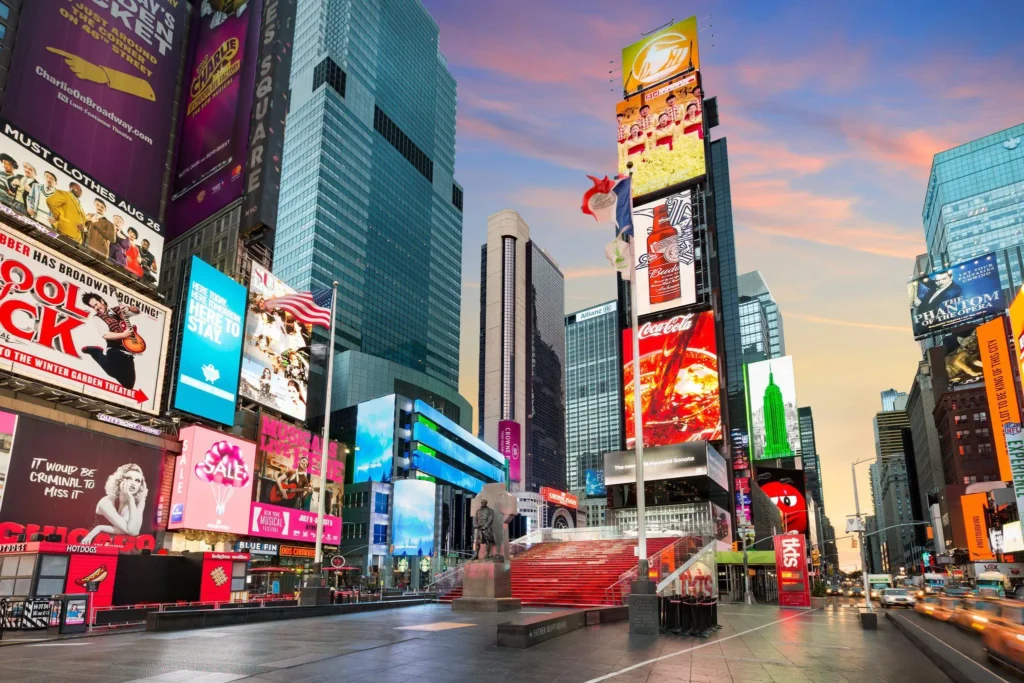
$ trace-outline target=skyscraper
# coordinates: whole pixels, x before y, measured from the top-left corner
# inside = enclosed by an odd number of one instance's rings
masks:
[[[814,501],[824,517],[823,493],[820,472],[820,461],[816,446],[812,411],[810,407],[799,407],[798,412],[801,449],[801,458],[805,473],[807,493]]]
[[[898,391],[894,389],[889,389],[881,392],[881,399],[883,411],[893,411],[899,409],[904,409],[906,406],[907,393]]]
[[[939,153],[934,156],[923,209],[923,222],[928,251],[928,266],[932,269],[992,252],[996,253],[1002,286],[1014,292],[1024,283],[1024,161],[1024,123]]]
[[[602,473],[604,453],[620,449],[620,434],[621,370],[618,352],[618,339],[619,335],[617,301],[612,301],[565,316],[566,360],[566,457],[568,489],[574,492],[585,489],[589,477]]]
[[[912,490],[908,467],[914,467],[910,421],[905,406],[905,396],[895,401],[896,409],[879,411],[873,419],[877,462],[871,465],[873,497],[880,530],[885,529],[882,550],[883,559],[888,571],[893,572],[903,565],[909,572],[915,566],[918,544],[917,532],[911,522],[918,521],[915,514],[920,508],[920,500],[915,500],[916,492]],[[918,482],[915,468],[914,483]]]
[[[481,247],[480,383],[478,400],[479,432],[486,443],[498,443],[499,422],[512,420],[520,425],[523,441],[520,446],[523,458],[518,480],[514,465],[511,478],[514,490],[537,492],[541,486],[566,489],[564,278],[557,265],[530,237],[529,227],[517,212],[506,208],[488,218],[487,243]]]
[[[438,49],[439,28],[419,0],[365,0],[356,11],[348,0],[299,2],[291,78],[291,106],[283,161],[279,220],[275,245],[275,273],[298,290],[329,286],[333,280],[339,281],[336,351],[357,350],[419,371],[457,388],[458,378],[463,193],[455,178],[456,83]]]
[[[776,301],[759,271],[754,271],[738,275],[738,298],[740,325],[741,352],[744,364],[785,356],[784,334],[782,316]]]

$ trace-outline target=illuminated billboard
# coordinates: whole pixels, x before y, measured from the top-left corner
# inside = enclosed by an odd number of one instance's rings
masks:
[[[253,263],[250,284],[239,392],[240,396],[299,420],[305,420],[309,369],[309,353],[312,334],[310,325],[299,323],[291,313],[282,310],[266,311],[265,300],[296,293],[293,289],[257,263]]]
[[[395,395],[392,394],[358,404],[357,411],[353,483],[370,481],[383,482],[390,482],[392,477],[395,425]]]
[[[623,90],[627,93],[633,93],[655,85],[662,81],[687,71],[700,70],[696,15],[650,34],[623,49],[622,58]]]
[[[939,330],[955,326],[993,314],[1000,313],[1005,307],[1002,296],[998,267],[994,253],[966,261],[912,279],[908,284],[908,289],[914,336],[919,339]]]
[[[123,198],[6,120],[0,119],[0,213],[22,226],[35,230],[44,241],[50,240],[74,247],[90,258],[97,259],[131,277],[153,286],[157,284],[161,270],[164,239],[160,223],[139,210]]]
[[[672,479],[706,476],[727,490],[728,481],[721,478],[727,467],[724,458],[705,442],[692,442],[670,446],[649,448],[643,450],[644,482]],[[605,453],[604,459],[604,482],[606,486],[636,483],[636,459],[634,450]]]
[[[606,495],[607,491],[604,479],[604,471],[599,469],[585,469],[585,495],[588,497],[601,497]]]
[[[640,377],[644,448],[692,441],[722,439],[722,430],[717,351],[714,315],[712,311],[672,316],[666,320],[644,323],[639,327]],[[634,448],[634,398],[632,328],[627,328],[623,333],[623,349],[624,407],[626,426],[627,448]]]
[[[191,426],[181,430],[182,454],[176,458],[172,484],[171,507],[168,529],[188,529],[246,535],[249,523],[256,452],[255,444],[224,433],[198,426]]]
[[[970,384],[983,381],[983,367],[979,347],[979,339],[976,328],[958,330],[945,336],[942,343],[948,383],[952,386]]]
[[[187,1],[175,0],[148,0],[144,2],[70,2],[66,0],[33,0],[23,3],[17,23],[17,48],[5,90],[2,114],[20,130],[50,148],[139,210],[152,215],[159,214],[162,191],[162,170],[167,165],[168,147],[181,56],[185,45]]]
[[[808,533],[808,519],[805,480],[805,474],[803,470],[758,467],[756,481],[760,489],[778,508],[786,531],[797,531],[804,534]]]
[[[398,556],[432,556],[434,552],[434,537],[436,483],[424,480],[403,479],[394,482],[393,501],[393,509],[392,554]]]
[[[972,562],[981,561],[992,561],[996,559],[990,545],[987,522],[985,513],[988,500],[988,494],[983,492],[961,495],[960,502],[965,528],[969,557]]]
[[[636,240],[634,251],[637,311],[640,316],[693,304],[697,301],[695,275],[692,199],[690,190],[686,190],[650,204],[633,208],[632,214]]]
[[[706,174],[702,110],[703,96],[698,73],[691,73],[620,102],[616,107],[619,174],[632,176],[632,195],[637,203],[644,203],[643,197],[657,191],[701,178]]]
[[[170,309],[141,296],[14,231],[0,226],[0,284],[3,294],[0,318],[0,370],[154,415],[160,413]]]
[[[243,327],[242,322],[245,310],[246,292],[244,287],[194,255],[191,260],[174,403],[174,408],[229,426],[234,426]]]
[[[792,356],[786,356],[746,365],[750,435],[750,451],[752,460],[765,460],[800,456],[799,422],[798,417]]]

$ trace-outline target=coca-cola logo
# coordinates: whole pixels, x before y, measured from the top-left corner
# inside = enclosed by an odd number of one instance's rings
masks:
[[[640,326],[637,338],[641,340],[650,337],[659,336],[684,331],[693,327],[696,318],[696,314],[686,314],[684,315],[679,315],[663,321],[651,322],[647,322]]]

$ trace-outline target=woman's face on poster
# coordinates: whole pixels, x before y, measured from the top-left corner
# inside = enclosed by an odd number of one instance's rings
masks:
[[[134,469],[126,473],[124,479],[125,488],[129,494],[134,495],[140,491],[144,480],[142,474]]]

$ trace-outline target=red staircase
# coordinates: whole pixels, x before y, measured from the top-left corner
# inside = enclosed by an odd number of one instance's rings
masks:
[[[617,581],[621,574],[636,566],[637,562],[634,552],[636,539],[618,540],[573,541],[540,543],[514,558],[511,563],[512,596],[521,600],[524,605],[572,606],[576,607],[613,604],[605,590]],[[648,538],[647,543],[648,556],[652,555],[679,539],[673,538]],[[462,596],[462,585],[440,598],[440,602],[449,602]]]

